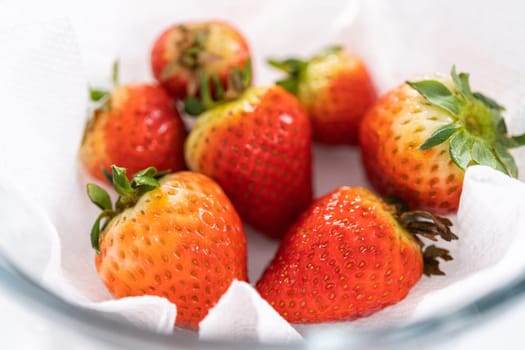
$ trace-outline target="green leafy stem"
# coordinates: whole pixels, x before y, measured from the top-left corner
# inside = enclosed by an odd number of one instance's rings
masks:
[[[91,102],[99,103],[101,104],[105,103],[108,99],[110,95],[110,91],[103,89],[94,88],[90,87],[89,90],[89,95]],[[115,60],[112,65],[112,70],[111,74],[113,87],[119,86],[119,61]]]
[[[115,190],[118,195],[114,208],[108,192],[98,185],[91,183],[87,184],[87,193],[90,200],[98,207],[102,210],[92,227],[90,236],[92,246],[98,254],[100,253],[99,244],[99,240],[100,234],[111,220],[126,209],[134,206],[142,195],[160,186],[159,179],[163,176],[170,172],[168,171],[159,172],[153,167],[149,167],[138,172],[132,177],[130,182],[126,174],[126,169],[112,164],[111,173],[103,169],[104,174]]]
[[[279,60],[271,58],[266,61],[271,66],[285,73],[286,77],[276,82],[276,84],[282,87],[291,93],[295,95],[297,94],[299,85],[304,76],[305,72],[310,61],[317,59],[321,59],[330,55],[337,54],[343,51],[342,46],[330,46],[318,53],[310,59],[306,60],[295,58],[290,58],[282,60]]]
[[[517,166],[508,149],[525,145],[525,134],[514,136],[509,136],[506,124],[502,114],[505,108],[495,101],[479,92],[472,92],[469,81],[469,73],[457,73],[454,65],[451,70],[451,75],[455,88],[454,93],[442,83],[435,80],[426,80],[415,82],[407,82],[407,84],[416,90],[430,103],[450,114],[454,120],[450,123],[442,126],[434,131],[429,138],[420,145],[420,150],[426,150],[448,141],[450,157],[457,166],[464,170],[469,166],[477,164],[489,166],[517,178]]]
[[[230,70],[227,79],[225,88],[219,77],[215,74],[209,75],[205,70],[201,70],[197,73],[199,81],[199,96],[189,96],[183,101],[184,107],[184,111],[191,116],[197,116],[201,114],[205,111],[215,107],[225,102],[233,100],[240,96],[251,84],[252,80],[251,67],[251,61],[247,60],[242,68],[234,67]],[[213,86],[213,95],[211,91],[210,86]]]

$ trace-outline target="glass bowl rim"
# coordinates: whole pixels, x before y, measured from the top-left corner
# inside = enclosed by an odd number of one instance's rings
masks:
[[[409,344],[422,339],[450,339],[450,337],[471,329],[488,319],[490,315],[507,308],[518,301],[525,293],[525,270],[507,284],[498,287],[473,301],[456,308],[449,312],[443,312],[424,319],[400,325],[368,330],[343,331],[336,326],[330,329],[322,328],[307,331],[302,342],[284,344],[278,343],[273,344],[256,342],[252,340],[199,340],[196,335],[190,336],[188,331],[175,331],[171,334],[161,334],[135,326],[130,323],[118,321],[102,313],[70,303],[46,288],[17,267],[7,256],[0,251],[0,284],[16,298],[35,306],[40,312],[49,311],[60,319],[81,326],[83,331],[99,339],[115,344],[126,344],[139,349],[139,345],[146,345],[151,349],[176,349],[176,346],[209,349],[233,348],[242,349],[250,348],[255,350],[264,349],[321,349],[329,343],[331,349],[390,347]]]

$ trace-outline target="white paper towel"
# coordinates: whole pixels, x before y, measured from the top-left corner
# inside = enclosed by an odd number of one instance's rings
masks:
[[[236,340],[240,339],[264,342],[265,343],[287,343],[300,341],[302,338],[296,330],[273,309],[271,305],[261,298],[254,288],[245,282],[234,281],[227,291],[203,321],[199,325],[199,337],[202,339],[223,339]]]
[[[151,81],[148,59],[150,45],[161,30],[174,22],[191,19],[221,18],[232,22],[246,34],[253,50],[257,83],[269,83],[279,76],[264,65],[266,56],[310,55],[321,47],[340,42],[366,59],[379,90],[383,92],[412,76],[434,71],[448,72],[453,63],[472,74],[472,85],[506,105],[510,129],[516,133],[525,130],[525,71],[522,67],[525,57],[525,48],[518,46],[524,35],[520,17],[525,5],[513,2],[507,6],[491,1],[443,1],[436,3],[407,0],[392,2],[387,0],[347,1],[341,0],[305,2],[301,0],[253,2],[239,0],[178,2],[165,0],[154,2],[97,0],[76,2],[46,1],[0,2],[0,99],[2,106],[0,137],[0,215],[4,222],[0,248],[29,273],[69,300],[103,312],[117,313],[134,324],[160,332],[171,332],[177,308],[160,297],[141,297],[113,300],[96,274],[88,232],[97,210],[85,197],[85,183],[90,180],[77,165],[76,154],[85,120],[88,81],[95,86],[108,84],[110,63],[117,57],[121,59],[122,82]],[[525,208],[524,184],[481,166],[468,170],[456,228],[461,240],[447,245],[456,259],[443,265],[448,277],[422,278],[405,301],[365,319],[338,325],[349,328],[373,327],[411,321],[469,300],[518,273],[525,263],[520,253],[525,247],[525,223],[518,213]],[[201,337],[246,337],[263,341],[296,341],[301,337],[245,283],[235,282],[201,326]],[[340,185],[368,185],[355,148],[315,146],[315,192],[321,195]],[[275,251],[277,244],[248,230],[250,281],[255,282]],[[521,174],[525,174],[525,152],[519,149],[516,154]],[[313,326],[295,326],[302,333]],[[221,314],[227,315],[227,322],[221,322]],[[249,315],[235,310],[250,310]]]

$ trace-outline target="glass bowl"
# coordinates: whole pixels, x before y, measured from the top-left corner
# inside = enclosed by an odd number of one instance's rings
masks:
[[[311,329],[304,334],[305,342],[290,344],[264,344],[250,340],[220,341],[203,341],[198,339],[195,333],[176,329],[173,334],[163,335],[122,322],[102,313],[80,307],[66,301],[41,285],[20,268],[18,263],[14,263],[6,251],[0,250],[0,284],[13,298],[30,306],[32,310],[44,315],[55,322],[79,333],[90,336],[120,348],[133,349],[239,349],[380,349],[411,348],[424,341],[427,345],[439,343],[478,326],[495,314],[523,300],[525,292],[525,272],[511,282],[494,290],[470,303],[416,322],[393,327],[350,331],[346,329],[341,329],[336,325]],[[9,215],[2,215],[2,221],[7,229],[2,232],[2,239],[20,239],[20,233],[9,229],[11,219],[17,225],[24,218],[33,221],[42,219],[41,215],[26,201],[14,195],[6,195],[0,186],[0,209],[11,208],[0,211]]]

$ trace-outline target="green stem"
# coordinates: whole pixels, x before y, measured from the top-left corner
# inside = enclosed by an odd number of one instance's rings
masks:
[[[493,114],[490,108],[481,102],[476,100],[471,100],[461,108],[458,118],[463,124],[468,132],[475,136],[481,137],[484,140],[491,143],[495,140],[496,133]]]
[[[91,229],[90,237],[92,246],[98,254],[100,253],[99,246],[100,234],[106,227],[109,221],[126,209],[134,206],[143,194],[160,186],[158,179],[166,174],[166,172],[158,172],[154,167],[150,167],[136,173],[130,182],[126,175],[126,169],[112,165],[112,172],[103,171],[106,177],[110,179],[113,187],[119,195],[115,205],[115,210],[112,209],[111,201],[108,193],[97,184],[87,184],[87,193],[90,200],[102,210]]]

